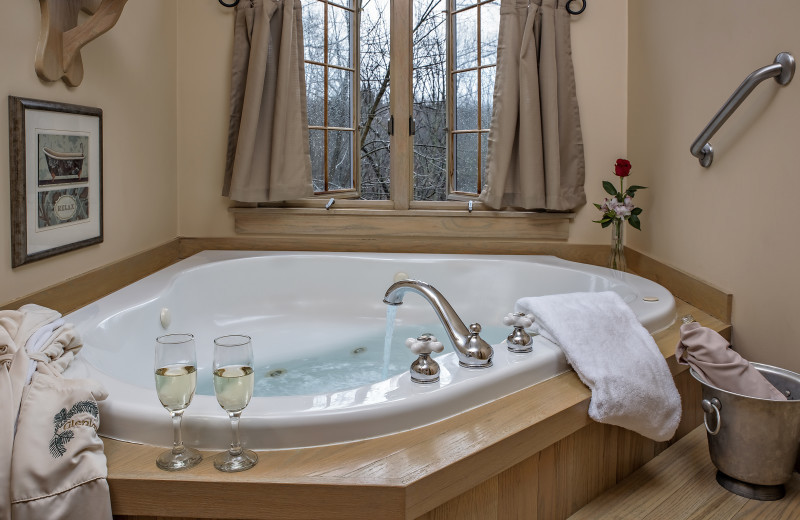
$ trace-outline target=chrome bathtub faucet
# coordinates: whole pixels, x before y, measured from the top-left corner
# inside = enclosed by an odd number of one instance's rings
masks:
[[[428,283],[417,280],[401,280],[391,285],[387,291],[383,301],[389,305],[401,305],[406,290],[418,293],[430,303],[440,320],[455,350],[460,365],[467,368],[484,368],[492,366],[493,348],[479,336],[481,329],[480,323],[472,323],[468,329],[449,303],[441,293]]]
[[[517,353],[527,353],[532,352],[532,345],[533,341],[532,337],[538,334],[529,334],[523,329],[531,327],[535,319],[533,315],[520,312],[514,312],[508,314],[503,320],[504,325],[514,327],[512,331],[507,337],[507,348],[510,352]]]
[[[411,380],[416,383],[426,384],[438,382],[440,378],[440,368],[437,362],[429,356],[434,352],[443,352],[443,344],[437,340],[437,338],[429,333],[425,333],[415,338],[408,338],[405,345],[415,354],[419,356],[410,366],[410,372]]]

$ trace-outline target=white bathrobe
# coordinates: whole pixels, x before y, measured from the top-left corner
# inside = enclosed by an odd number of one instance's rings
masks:
[[[17,311],[0,311],[0,482],[4,483],[0,489],[0,520],[14,520],[50,518],[91,520],[112,518],[103,443],[95,433],[100,421],[96,401],[106,399],[106,391],[95,381],[64,379],[60,375],[80,348],[80,340],[70,325],[54,324],[60,317],[60,313],[35,305],[25,305]],[[32,359],[37,367],[30,382],[26,384]]]

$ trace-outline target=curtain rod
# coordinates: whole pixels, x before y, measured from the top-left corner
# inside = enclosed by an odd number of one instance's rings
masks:
[[[582,13],[586,8],[586,0],[568,0],[565,6],[566,10],[572,15],[577,15]],[[226,7],[234,7],[238,5],[239,1],[240,0],[236,0],[230,3],[226,3],[226,2],[222,0],[218,0],[220,4]],[[577,1],[581,2],[580,8],[573,10],[570,6],[572,3]]]

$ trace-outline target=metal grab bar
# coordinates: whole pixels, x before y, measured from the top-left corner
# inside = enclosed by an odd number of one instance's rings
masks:
[[[773,64],[759,69],[750,74],[740,85],[695,140],[690,149],[692,155],[698,158],[702,167],[709,167],[713,160],[714,151],[709,141],[713,136],[756,86],[763,81],[772,77],[781,85],[786,85],[791,81],[795,70],[795,60],[791,54],[782,51],[775,59]]]

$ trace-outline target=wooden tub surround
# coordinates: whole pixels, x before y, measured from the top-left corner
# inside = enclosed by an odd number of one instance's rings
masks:
[[[676,364],[673,353],[679,339],[680,320],[654,337],[673,374],[682,399],[683,419],[672,442],[659,444],[622,428],[595,423],[587,415],[590,392],[572,371],[474,409],[424,427],[384,437],[329,446],[259,452],[259,465],[243,473],[223,474],[213,468],[210,451],[198,467],[174,474],[157,470],[154,460],[162,448],[104,439],[109,469],[108,477],[115,519],[132,520],[148,518],[288,519],[447,520],[563,519],[574,513],[701,424],[700,385],[689,376],[687,367]],[[679,317],[689,313],[703,325],[730,337],[730,295],[635,252],[627,257],[632,268],[667,287],[676,295]],[[258,239],[180,239],[122,262],[120,266],[95,271],[97,277],[122,272],[119,287],[161,267],[201,249],[289,249],[283,244],[266,246]],[[569,260],[603,264],[608,247],[531,243],[527,251],[512,251],[518,254],[553,254]],[[31,301],[67,312],[89,302],[72,302],[72,309],[57,305],[58,286],[4,306],[10,309]],[[87,286],[91,273],[65,283]],[[511,254],[503,249],[496,254]]]

